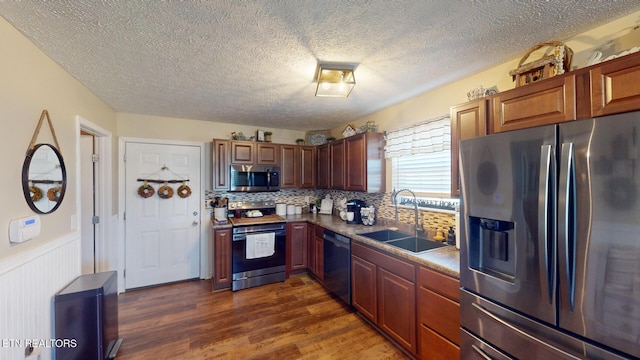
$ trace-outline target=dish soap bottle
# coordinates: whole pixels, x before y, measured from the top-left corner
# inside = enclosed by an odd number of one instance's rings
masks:
[[[447,244],[450,245],[455,245],[456,243],[456,237],[455,232],[452,225],[449,228],[447,240]]]

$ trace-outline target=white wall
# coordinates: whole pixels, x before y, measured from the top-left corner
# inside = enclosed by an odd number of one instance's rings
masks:
[[[273,143],[295,144],[295,140],[299,138],[305,138],[306,132],[294,130],[242,125],[227,123],[187,119],[182,119],[124,113],[118,113],[117,117],[118,131],[118,136],[160,139],[165,139],[187,141],[210,142],[213,138],[224,139],[229,139],[232,132],[242,132],[246,137],[255,136],[258,129],[273,132],[272,139]]]
[[[75,131],[77,114],[116,134],[116,115],[113,110],[43,53],[0,16],[0,44],[2,51],[0,59],[0,117],[3,130],[0,134],[2,153],[0,157],[0,186],[2,193],[0,212],[0,274],[0,339],[51,339],[53,325],[51,313],[52,296],[80,273],[79,248],[79,232],[71,227],[71,217],[77,215],[76,200],[76,141]],[[45,108],[49,111],[57,136],[67,172],[67,189],[62,203],[55,213],[41,216],[41,235],[37,238],[21,244],[10,245],[8,237],[9,220],[34,214],[27,204],[23,195],[21,180],[21,172],[26,152],[40,116]],[[24,357],[24,347],[0,347],[0,359],[18,359]],[[45,122],[38,137],[38,143],[54,143],[49,128]],[[43,349],[43,359],[51,359],[51,349]],[[112,208],[117,212],[117,202]]]

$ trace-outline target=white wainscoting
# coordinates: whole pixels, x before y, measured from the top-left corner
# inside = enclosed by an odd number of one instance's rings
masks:
[[[25,359],[25,347],[21,346],[29,339],[39,340],[49,340],[53,338],[53,296],[80,274],[80,234],[76,232],[45,244],[37,248],[8,259],[0,261],[0,359]],[[53,358],[53,348],[40,348],[40,360],[48,360]]]

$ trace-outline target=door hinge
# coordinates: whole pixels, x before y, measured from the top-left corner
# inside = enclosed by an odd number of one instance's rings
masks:
[[[92,154],[92,162],[95,163],[99,162],[99,155],[97,154]]]
[[[98,224],[100,223],[100,219],[99,216],[93,216],[92,219],[92,224]]]
[[[123,278],[127,277],[126,276],[126,269],[124,269],[123,272]]]
[[[123,156],[123,161],[126,162],[126,153],[124,153]]]
[[[123,220],[126,221],[126,212],[127,211],[123,212]]]

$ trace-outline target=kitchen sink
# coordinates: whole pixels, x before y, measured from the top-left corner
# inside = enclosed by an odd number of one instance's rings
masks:
[[[381,230],[367,233],[359,234],[360,235],[368,238],[373,240],[385,242],[399,239],[403,238],[412,237],[413,235],[402,232],[395,230],[390,230]]]
[[[421,252],[435,249],[440,248],[446,246],[446,244],[439,242],[418,237],[412,236],[411,237],[394,240],[385,242],[385,244],[391,245],[397,247],[413,252]]]
[[[358,234],[361,236],[374,240],[379,241],[392,246],[416,253],[440,248],[446,246],[446,244],[409,234],[395,230],[390,230],[382,230],[366,233]]]

